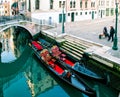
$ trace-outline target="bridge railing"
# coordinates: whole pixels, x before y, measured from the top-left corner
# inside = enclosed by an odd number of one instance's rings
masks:
[[[39,19],[29,17],[18,15],[14,16],[1,16],[0,19],[0,25],[2,26],[3,24],[3,27],[5,23],[5,25],[13,22],[14,23],[16,21],[22,21],[20,20],[24,21],[27,21],[32,22],[39,25],[44,25],[52,27],[56,27],[57,24],[53,21],[49,20]]]
[[[13,16],[1,16],[0,19],[0,24],[4,24],[10,21],[21,20],[25,20],[25,17],[17,15]]]

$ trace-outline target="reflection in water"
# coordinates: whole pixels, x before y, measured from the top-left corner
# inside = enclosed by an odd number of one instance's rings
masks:
[[[63,97],[88,97],[72,87],[62,82],[58,79],[45,68],[42,65],[39,60],[35,57],[30,55],[29,58],[27,58],[31,49],[27,48],[27,49],[25,49],[26,47],[25,46],[28,40],[26,40],[26,37],[30,38],[31,37],[27,34],[18,31],[22,31],[21,28],[16,30],[12,30],[14,29],[12,28],[8,30],[7,30],[1,34],[0,35],[1,40],[3,48],[2,49],[2,53],[6,51],[7,52],[11,52],[11,56],[7,56],[10,58],[12,56],[16,57],[10,60],[11,61],[17,60],[16,61],[16,63],[10,63],[9,65],[11,66],[10,70],[15,67],[11,67],[14,66],[16,66],[15,70],[14,68],[15,74],[15,76],[13,71],[9,76],[8,75],[5,79],[5,75],[2,79],[0,76],[0,97]],[[99,92],[98,93],[99,96],[97,97],[118,97],[118,92],[110,87],[104,85],[100,83],[95,82],[95,81],[88,80],[86,81],[91,87],[96,88],[97,88]],[[21,66],[21,68],[19,71],[15,71],[19,66]],[[13,34],[14,31],[18,32],[20,33],[18,34]],[[3,70],[9,72],[9,68],[5,69]],[[6,55],[1,56],[2,57]],[[5,62],[7,62],[6,59]],[[1,62],[0,66],[2,64]],[[13,73],[13,76],[10,76],[12,75]],[[1,70],[0,72],[2,73]],[[23,57],[20,57],[21,56]]]
[[[31,63],[32,65],[27,69],[26,76],[28,80],[28,84],[29,86],[33,97],[62,97],[60,96],[67,97],[88,97],[86,96],[72,87],[62,82],[52,74],[44,67],[42,65],[40,62],[40,61],[37,60],[35,56],[34,58],[31,59]]]
[[[13,28],[9,28],[11,29],[6,29],[6,30],[0,33],[0,97],[4,97],[4,95],[3,95],[6,89],[6,85],[7,87],[7,89],[10,85],[11,84],[14,82],[10,82],[15,79],[16,75],[22,70],[19,70],[25,67],[24,65],[28,58],[28,55],[26,55],[28,53],[24,53],[24,56],[23,55],[22,53],[26,50],[23,49],[27,48],[26,45],[26,42],[24,41],[25,43],[23,44],[18,43],[15,41],[23,41],[22,40],[23,37],[27,40],[30,39],[31,36],[27,34],[27,37],[23,36],[22,36],[21,36],[21,35],[22,31],[22,29],[20,34],[19,32],[19,36],[22,38],[16,38],[16,40],[13,39],[14,36],[13,35],[14,31]],[[19,47],[16,47],[15,43],[14,45],[15,42],[17,43],[18,46],[19,44]],[[14,53],[17,51],[19,53]],[[21,59],[22,56],[24,59]],[[5,97],[9,97],[11,96],[7,96]],[[31,53],[29,52],[28,52],[29,54]],[[28,49],[27,51],[29,51]],[[25,56],[25,58],[24,57]]]
[[[8,63],[4,64],[4,65],[8,65],[12,67],[7,68],[7,72],[4,74],[2,74],[6,76],[2,77],[4,76],[0,77],[0,87],[4,87],[3,88],[4,94],[9,94],[12,93],[12,94],[16,93],[15,90],[12,89],[14,89],[20,86],[19,85],[21,86],[24,86],[22,84],[20,85],[20,83],[24,83],[25,83],[27,87],[27,84],[25,80],[26,79],[24,75],[23,77],[23,71],[25,71],[25,69],[27,66],[26,62],[29,57],[30,53],[29,50],[30,52],[31,48],[30,51],[29,48],[25,49],[25,50],[26,52],[22,54],[16,61],[13,65],[13,63],[7,64]],[[19,80],[19,84],[13,88],[12,85],[14,86],[14,84],[16,84]],[[25,79],[24,80],[20,81],[21,79]],[[4,96],[7,97],[11,97],[9,96]],[[6,93],[6,89],[8,92]],[[9,92],[8,90],[10,90],[10,93]],[[28,50],[28,53],[25,53],[27,52]],[[6,69],[3,70],[6,71]],[[27,92],[26,96],[28,94]],[[15,96],[10,96],[13,97]],[[3,63],[1,64],[3,65]],[[0,74],[1,76],[1,72]],[[2,92],[2,88],[1,89]],[[21,59],[22,58],[24,59]]]
[[[64,83],[58,79],[52,74],[44,67],[42,65],[37,59],[36,57],[32,56],[30,56],[25,65],[26,65],[26,68],[23,68],[23,72],[19,73],[18,74],[16,77],[10,79],[12,80],[8,82],[4,85],[3,86],[3,97],[63,97],[87,97],[87,96],[78,91],[72,87]],[[103,84],[92,81],[89,80],[88,83],[89,85],[90,83],[93,88],[97,83],[98,87],[100,96],[97,97],[118,97],[117,94],[117,92],[109,87],[107,87],[104,85]]]
[[[2,47],[2,43],[0,41],[0,64],[1,62],[1,57]]]
[[[14,55],[11,51],[12,49],[10,48],[12,48],[10,44],[12,44],[12,41],[10,41],[12,37],[11,36],[11,30],[13,29],[9,29],[5,30],[5,31],[1,33],[0,38],[2,40],[0,40],[2,44],[1,58],[1,62],[8,62],[12,61],[16,59]],[[10,55],[10,59],[9,57]]]
[[[19,57],[20,57],[20,54],[24,51],[24,47],[25,47],[27,43],[26,43],[31,37],[31,36],[28,31],[24,30],[26,29],[21,29],[20,27],[16,27],[16,30],[15,28],[11,28],[7,29],[0,34],[0,41],[2,44],[1,58],[1,62],[3,63],[7,63],[15,60]]]
[[[36,61],[32,58],[30,60],[31,67],[30,65],[28,69],[27,67],[26,76],[28,80],[28,84],[31,90],[32,96],[35,97],[41,93],[46,92],[44,91],[51,89],[49,88],[53,88],[53,86],[57,84],[48,74],[47,72],[42,69]]]

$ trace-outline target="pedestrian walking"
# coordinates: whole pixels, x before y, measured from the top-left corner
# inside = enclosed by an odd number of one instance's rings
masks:
[[[114,30],[113,26],[110,26],[110,34],[108,38],[108,41],[110,41],[112,37],[112,43],[113,42],[115,30]]]

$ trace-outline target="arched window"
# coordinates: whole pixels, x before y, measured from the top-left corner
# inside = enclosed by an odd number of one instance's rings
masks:
[[[80,8],[82,8],[82,1],[80,1]]]
[[[75,8],[76,4],[75,0],[73,3],[73,8]]]
[[[34,9],[39,9],[39,0],[36,0],[35,3],[36,8]]]

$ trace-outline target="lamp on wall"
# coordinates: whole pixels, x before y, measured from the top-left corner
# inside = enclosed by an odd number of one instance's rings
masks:
[[[115,26],[115,35],[113,43],[113,45],[112,49],[114,50],[118,50],[118,44],[117,46],[118,40],[117,35],[118,23],[118,4],[117,0],[115,0],[116,7],[115,10],[116,17]]]

